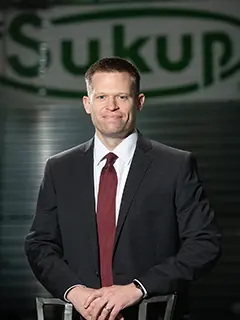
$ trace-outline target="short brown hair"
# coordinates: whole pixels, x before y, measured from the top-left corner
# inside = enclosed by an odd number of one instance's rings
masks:
[[[88,92],[90,91],[90,87],[92,82],[92,78],[95,73],[98,72],[126,72],[130,74],[132,78],[133,88],[134,88],[136,93],[139,93],[140,89],[140,75],[136,67],[131,63],[127,60],[119,57],[106,57],[97,61],[89,67],[89,68],[85,74],[85,79],[87,87]]]

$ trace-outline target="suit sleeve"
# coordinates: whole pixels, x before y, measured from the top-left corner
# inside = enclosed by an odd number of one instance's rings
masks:
[[[58,223],[58,219],[56,195],[53,180],[51,175],[50,160],[48,160],[46,164],[44,176],[40,188],[37,204],[36,212],[30,231],[25,240],[25,251],[30,265],[34,274],[41,284],[55,297],[63,299],[65,291],[72,286],[80,282],[76,275],[72,272],[64,260],[61,236]]]
[[[165,294],[180,291],[183,286],[188,282],[197,279],[203,274],[211,269],[219,257],[221,252],[221,237],[214,217],[214,213],[204,192],[203,187],[198,174],[196,161],[190,153],[185,158],[177,176],[174,193],[175,202],[176,220],[177,218],[180,246],[176,256],[170,256],[162,263],[153,267],[144,275],[138,278],[147,290],[149,296],[161,294]]]

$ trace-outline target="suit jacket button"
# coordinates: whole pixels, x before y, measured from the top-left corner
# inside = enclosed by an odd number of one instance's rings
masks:
[[[99,279],[100,277],[100,275],[98,271],[96,271],[96,275]]]

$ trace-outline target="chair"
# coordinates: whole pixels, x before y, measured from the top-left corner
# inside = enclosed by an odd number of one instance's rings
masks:
[[[147,320],[147,306],[152,303],[167,302],[165,310],[164,319],[165,320],[172,320],[173,318],[176,302],[177,297],[176,294],[168,294],[170,295],[165,295],[153,297],[151,298],[143,299],[139,306],[138,320]]]
[[[72,304],[65,302],[60,299],[54,298],[45,298],[37,297],[36,299],[37,317],[38,320],[44,320],[44,306],[49,305],[57,306],[58,305],[64,306],[64,315],[63,320],[72,320],[72,312],[73,308]]]
[[[170,294],[168,295],[158,296],[150,298],[145,299],[140,303],[139,308],[138,320],[146,320],[147,314],[147,306],[152,303],[166,302],[166,307],[164,316],[164,320],[172,320],[174,313],[175,306],[176,302],[176,294]],[[64,306],[64,315],[63,320],[72,320],[72,314],[73,308],[72,304],[68,303],[56,298],[45,298],[37,297],[36,299],[37,315],[37,319],[40,320],[44,320],[44,306],[47,305],[60,305]]]

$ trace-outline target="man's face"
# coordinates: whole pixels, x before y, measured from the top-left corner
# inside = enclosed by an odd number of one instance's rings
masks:
[[[96,129],[96,133],[100,139],[105,137],[118,138],[122,139],[124,138],[135,129],[136,113],[141,110],[144,102],[144,95],[140,93],[137,97],[133,89],[131,75],[126,72],[96,72],[92,78],[92,83],[90,92],[88,96],[83,97],[83,102],[86,112],[91,115],[92,122]]]

